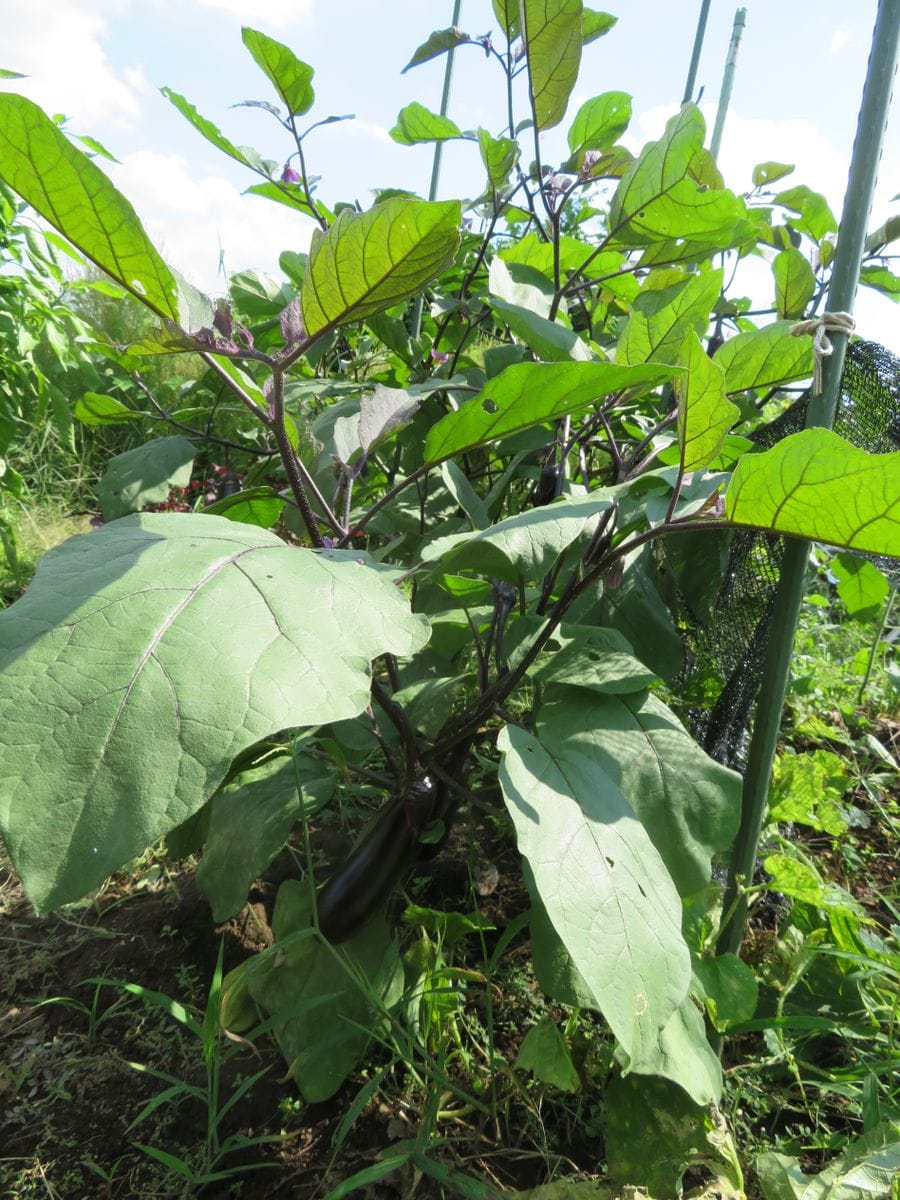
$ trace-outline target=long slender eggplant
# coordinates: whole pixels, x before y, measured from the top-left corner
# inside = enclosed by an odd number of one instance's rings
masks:
[[[326,938],[334,944],[348,939],[387,899],[414,860],[419,834],[430,819],[434,801],[434,789],[429,779],[415,783],[408,793],[397,796],[386,804],[364,831],[346,860],[318,893],[317,904],[319,927]]]

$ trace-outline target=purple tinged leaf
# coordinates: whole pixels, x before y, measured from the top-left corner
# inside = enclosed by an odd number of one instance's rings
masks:
[[[300,305],[299,297],[295,297],[280,313],[280,323],[282,335],[287,347],[292,347],[301,341],[305,334],[305,330]]]

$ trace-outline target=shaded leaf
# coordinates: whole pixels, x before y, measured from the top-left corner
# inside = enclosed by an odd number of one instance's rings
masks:
[[[76,420],[88,425],[119,425],[143,418],[146,414],[128,407],[114,397],[87,391],[76,402],[73,414]]]
[[[447,414],[431,428],[426,439],[425,461],[436,463],[479,445],[556,418],[584,410],[615,392],[636,389],[645,392],[673,377],[678,369],[654,364],[631,366],[587,362],[579,363],[515,364],[490,381],[483,391],[457,411]]]
[[[0,712],[6,744],[0,768],[0,824],[6,844],[33,902],[43,909],[81,897],[112,872],[197,811],[218,788],[235,757],[247,747],[284,729],[353,717],[369,704],[369,661],[381,652],[412,653],[427,637],[424,618],[413,616],[388,572],[358,553],[290,548],[272,533],[201,514],[142,514],[74,538],[46,554],[26,595],[0,615]]]
[[[726,517],[733,522],[825,542],[848,549],[884,555],[900,556],[900,453],[872,455],[851,445],[827,428],[810,428],[789,436],[764,453],[743,456],[736,468],[725,496]]]
[[[549,644],[528,670],[528,675],[543,684],[557,683],[566,684],[599,692],[616,694],[643,691],[658,679],[632,653],[630,644],[618,630],[571,624],[563,622],[555,631]]]
[[[837,592],[852,619],[868,619],[882,606],[888,594],[890,585],[885,575],[868,560],[849,553],[837,554],[828,566],[837,579]]]
[[[753,1019],[758,1000],[759,987],[754,970],[735,955],[727,953],[713,958],[703,958],[694,963],[695,984],[714,1028],[720,1032],[725,1032],[731,1025]]]
[[[506,324],[514,335],[527,345],[540,361],[594,361],[594,356],[588,346],[575,332],[558,322],[549,320],[524,307],[494,297],[490,299],[491,306]]]
[[[314,233],[301,295],[304,322],[307,334],[315,336],[344,323],[362,320],[414,295],[454,260],[459,241],[460,203],[455,201],[435,203],[398,198],[382,202],[364,214],[345,209],[326,234]]]
[[[327,803],[335,787],[335,775],[321,762],[303,756],[301,751],[296,760],[279,758],[254,771],[241,776],[239,785],[219,793],[211,799],[205,852],[196,873],[197,884],[210,903],[213,919],[218,924],[227,920],[244,906],[252,883],[282,849],[291,830],[305,808],[305,818],[309,819]],[[297,788],[302,788],[302,801]]]
[[[520,1069],[529,1071],[541,1082],[571,1093],[579,1092],[581,1085],[567,1042],[552,1019],[545,1018],[527,1032],[520,1046],[514,1065]]]
[[[424,562],[440,561],[443,569],[450,572],[467,569],[517,582],[521,573],[527,578],[540,577],[560,552],[588,530],[595,517],[613,505],[612,490],[600,489],[587,496],[562,498],[547,505],[521,512],[483,530],[445,536],[425,545],[420,552]]]
[[[104,517],[108,521],[139,511],[150,504],[165,501],[172,487],[186,487],[190,480],[195,450],[193,444],[183,436],[177,435],[151,441],[109,459],[106,470],[97,486],[97,494]]]
[[[38,106],[24,97],[8,93],[0,95],[0,177],[86,256],[159,316],[177,321],[179,315],[176,279],[149,239],[133,207],[88,156],[78,150]]]
[[[503,728],[497,743],[503,756],[499,776],[504,798],[515,825],[520,853],[527,859],[543,903],[553,925],[627,1055],[638,1061],[656,1045],[658,1036],[686,995],[690,974],[689,956],[680,931],[680,900],[656,851],[613,780],[576,750],[552,755],[536,738],[515,726]]]
[[[681,895],[688,896],[700,890],[710,880],[712,856],[729,847],[737,831],[740,815],[741,779],[736,773],[718,764],[705,753],[661,700],[649,692],[615,695],[591,693],[588,697],[579,688],[558,686],[550,689],[538,713],[537,733],[549,753],[576,751],[614,781],[646,830]]]
[[[829,1162],[818,1175],[810,1176],[803,1171],[797,1158],[774,1152],[767,1152],[756,1156],[755,1167],[765,1200],[890,1200],[896,1180],[900,1175],[900,1126],[895,1122],[884,1122],[849,1144],[843,1152]]]

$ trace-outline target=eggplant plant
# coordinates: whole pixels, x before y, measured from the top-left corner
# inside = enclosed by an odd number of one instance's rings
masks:
[[[792,336],[792,323],[815,314],[827,284],[835,222],[824,199],[802,186],[773,190],[791,167],[761,163],[745,195],[727,189],[708,150],[703,115],[688,102],[637,156],[619,142],[631,116],[630,96],[618,91],[589,98],[570,119],[566,161],[544,162],[543,135],[565,119],[584,43],[609,32],[615,19],[573,1],[496,3],[497,40],[439,29],[414,53],[410,66],[471,44],[506,78],[509,103],[495,130],[466,131],[418,103],[404,108],[391,135],[403,144],[462,139],[483,163],[484,189],[473,199],[428,202],[408,193],[381,193],[369,210],[322,200],[307,166],[315,131],[336,117],[302,123],[314,104],[313,69],[264,33],[245,28],[243,41],[277,95],[256,105],[288,141],[278,162],[234,143],[175,90],[162,91],[203,137],[262,179],[248,190],[315,223],[309,254],[284,251],[281,282],[245,271],[216,303],[197,293],[161,258],[125,197],[37,106],[14,93],[0,95],[0,179],[159,320],[155,333],[111,356],[198,354],[207,368],[190,405],[209,403],[205,430],[172,413],[172,433],[112,460],[98,490],[107,523],[46,554],[26,595],[0,615],[0,830],[30,898],[41,911],[79,899],[159,839],[204,851],[197,876],[218,922],[229,918],[298,825],[326,811],[338,774],[380,789],[384,805],[331,878],[286,880],[273,913],[274,945],[236,969],[224,984],[223,1019],[236,1031],[268,1018],[300,1090],[311,1101],[334,1093],[403,995],[403,968],[387,900],[417,860],[438,850],[460,806],[500,792],[522,856],[536,974],[550,996],[601,1012],[616,1038],[621,1071],[673,1080],[699,1105],[719,1098],[722,1075],[700,1012],[714,979],[741,971],[732,955],[702,970],[711,942],[694,936],[700,912],[714,925],[722,907],[711,865],[729,850],[740,821],[740,776],[706,756],[662,697],[682,670],[681,637],[670,607],[672,563],[681,586],[711,597],[722,582],[723,547],[739,529],[760,529],[880,554],[900,554],[898,457],[864,454],[827,429],[809,429],[758,453],[745,434],[813,373],[811,339]],[[186,478],[209,433],[230,440],[243,487],[192,513],[145,511]],[[761,318],[727,284],[748,254],[771,261],[774,307]],[[75,409],[87,424],[133,420],[122,401],[95,395]]]

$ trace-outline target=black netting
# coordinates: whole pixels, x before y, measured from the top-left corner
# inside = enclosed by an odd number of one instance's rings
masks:
[[[766,643],[785,546],[784,537],[741,531],[730,533],[721,583],[712,601],[705,597],[702,608],[686,598],[684,589],[678,588],[679,621],[685,648],[685,664],[678,684],[680,692],[697,701],[688,718],[693,734],[713,758],[739,768],[744,762],[750,716],[761,682]],[[855,341],[848,347],[842,378],[839,406],[834,430],[856,446],[873,454],[900,450],[900,359],[874,343]],[[752,439],[766,448],[804,427],[807,404],[805,396],[774,421],[754,431]],[[900,559],[872,557],[872,561],[890,576],[900,575]],[[677,538],[666,551],[677,581]]]

